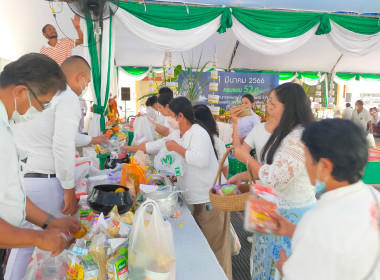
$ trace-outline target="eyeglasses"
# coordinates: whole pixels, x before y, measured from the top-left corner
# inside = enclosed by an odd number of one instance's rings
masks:
[[[44,103],[46,104],[42,104],[37,97],[37,96],[31,88],[27,85],[25,85],[28,89],[29,91],[39,104],[41,106],[42,110],[44,110],[50,107],[51,105],[51,103],[49,102]]]

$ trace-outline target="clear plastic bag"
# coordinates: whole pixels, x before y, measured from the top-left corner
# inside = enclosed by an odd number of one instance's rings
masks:
[[[231,254],[234,256],[239,254],[241,248],[241,244],[238,235],[236,233],[232,224],[230,224],[231,242]]]
[[[168,151],[164,146],[156,156],[154,159],[154,166],[157,171],[166,175],[172,176],[176,176],[178,177],[183,176],[186,171],[186,162],[184,158],[176,152],[172,151]]]
[[[147,199],[139,208],[136,213],[132,230],[130,234],[128,255],[129,265],[129,279],[175,280],[175,265],[176,261],[174,247],[173,237],[170,223],[163,220],[159,207],[153,200]]]
[[[134,136],[132,143],[132,145],[138,145],[142,143],[147,142],[153,141],[156,139],[155,126],[148,118],[147,116],[142,116],[136,118],[133,124]]]

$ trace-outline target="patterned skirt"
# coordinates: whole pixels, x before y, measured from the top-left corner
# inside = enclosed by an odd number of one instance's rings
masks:
[[[288,257],[291,252],[291,239],[287,237],[267,234],[253,233],[253,239],[251,255],[252,263],[252,280],[273,280],[275,275],[275,265],[279,258],[279,251],[284,248]],[[291,209],[278,209],[278,213],[282,215],[296,225],[306,211],[314,207],[313,205],[307,207]]]

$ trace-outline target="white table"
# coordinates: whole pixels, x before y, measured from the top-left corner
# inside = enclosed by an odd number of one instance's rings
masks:
[[[228,280],[224,272],[209,245],[206,239],[195,221],[188,208],[184,205],[182,208],[182,215],[178,218],[169,218],[172,228],[176,258],[176,280],[198,280],[209,279]],[[183,226],[179,226],[181,222]]]
[[[232,136],[233,128],[231,123],[226,123],[218,121],[217,120],[217,124],[219,132],[219,138],[226,144],[232,143]]]

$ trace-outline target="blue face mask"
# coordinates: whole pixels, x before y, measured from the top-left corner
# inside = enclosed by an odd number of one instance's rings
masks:
[[[326,187],[326,183],[321,181],[318,179],[320,174],[321,166],[321,162],[318,163],[318,164],[316,180],[315,181],[314,188],[315,186],[315,192],[318,194],[320,194],[324,193]]]
[[[315,192],[319,194],[325,193],[324,192],[326,187],[326,183],[321,181],[318,179],[316,179],[315,182]]]

